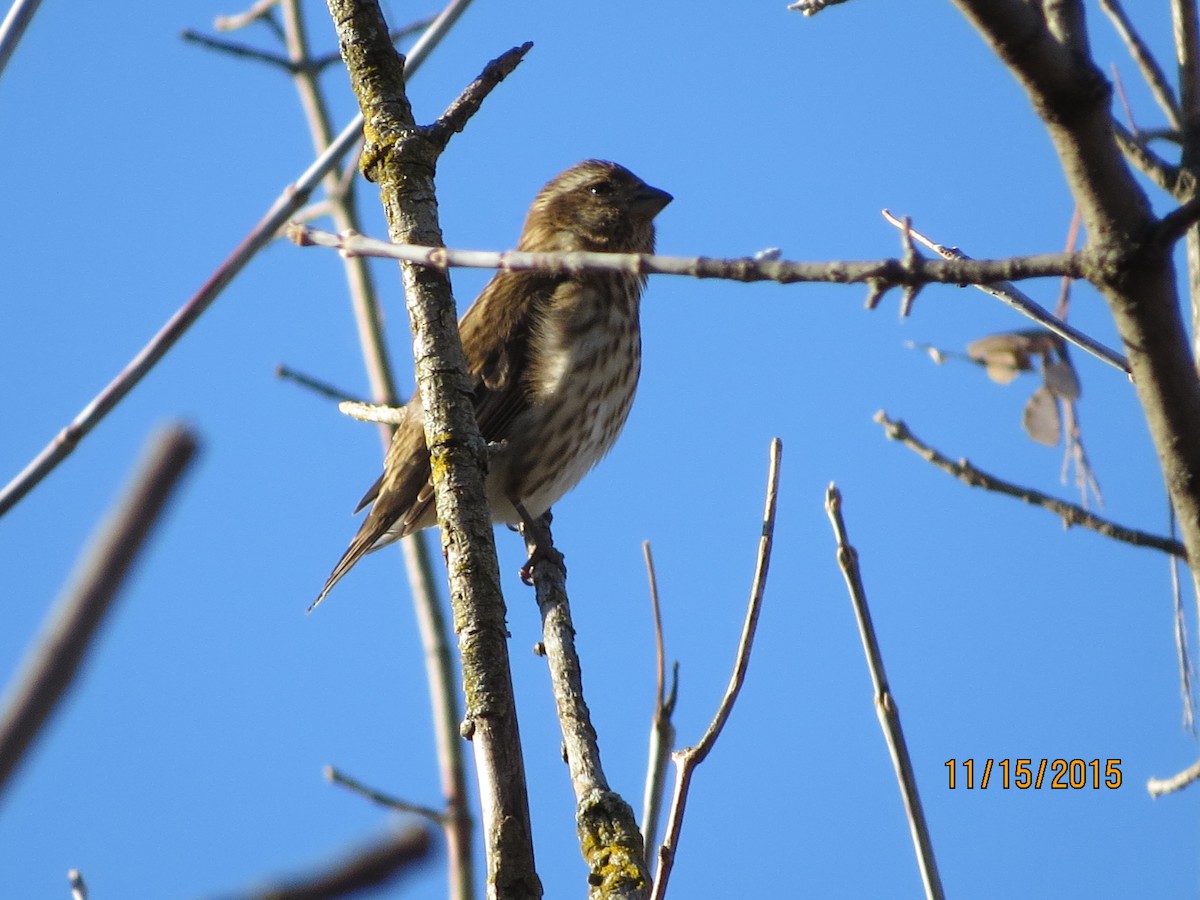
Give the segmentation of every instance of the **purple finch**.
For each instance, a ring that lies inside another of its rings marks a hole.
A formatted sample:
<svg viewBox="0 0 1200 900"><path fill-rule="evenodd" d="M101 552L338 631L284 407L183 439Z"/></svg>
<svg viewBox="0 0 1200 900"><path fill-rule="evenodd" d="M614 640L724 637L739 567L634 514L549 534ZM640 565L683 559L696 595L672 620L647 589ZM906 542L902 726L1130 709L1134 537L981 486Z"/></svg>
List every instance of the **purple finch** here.
<svg viewBox="0 0 1200 900"><path fill-rule="evenodd" d="M603 272L571 274L499 271L459 322L479 430L491 448L486 485L494 521L517 524L525 513L536 519L572 488L613 447L631 409L640 370L641 352L639 305L646 278L631 274ZM617 163L587 160L554 177L538 194L527 216L517 250L651 253L655 244L654 218L672 199L671 195L648 185ZM314 607L364 554L437 522L420 397L413 397L391 443L382 475L357 507L374 502L355 538L330 575Z"/></svg>

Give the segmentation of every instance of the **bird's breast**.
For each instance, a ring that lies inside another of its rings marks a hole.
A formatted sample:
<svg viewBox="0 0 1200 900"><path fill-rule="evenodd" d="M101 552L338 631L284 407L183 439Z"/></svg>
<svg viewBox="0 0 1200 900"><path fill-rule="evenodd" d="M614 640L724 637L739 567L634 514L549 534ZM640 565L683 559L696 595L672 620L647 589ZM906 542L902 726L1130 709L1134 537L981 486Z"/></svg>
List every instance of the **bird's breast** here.
<svg viewBox="0 0 1200 900"><path fill-rule="evenodd" d="M637 306L641 282L623 277L595 285L576 285L578 296L557 297L561 301L540 324L533 343L530 369L527 375L530 404L512 430L504 461L495 472L509 495L519 499L533 516L542 513L568 491L609 451L619 435L630 412L640 372L641 344Z"/></svg>

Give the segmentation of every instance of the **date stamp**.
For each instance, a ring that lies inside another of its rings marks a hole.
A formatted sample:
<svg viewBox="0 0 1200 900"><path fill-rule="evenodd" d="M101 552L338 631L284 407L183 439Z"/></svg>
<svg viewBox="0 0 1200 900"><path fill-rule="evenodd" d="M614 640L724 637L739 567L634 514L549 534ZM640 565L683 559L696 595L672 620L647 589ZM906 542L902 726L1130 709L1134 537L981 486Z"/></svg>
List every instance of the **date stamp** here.
<svg viewBox="0 0 1200 900"><path fill-rule="evenodd" d="M948 789L986 789L990 788L1027 790L1048 788L1053 790L1118 789L1123 784L1122 759L1052 759L1012 758L956 759L952 758L943 763L948 771Z"/></svg>

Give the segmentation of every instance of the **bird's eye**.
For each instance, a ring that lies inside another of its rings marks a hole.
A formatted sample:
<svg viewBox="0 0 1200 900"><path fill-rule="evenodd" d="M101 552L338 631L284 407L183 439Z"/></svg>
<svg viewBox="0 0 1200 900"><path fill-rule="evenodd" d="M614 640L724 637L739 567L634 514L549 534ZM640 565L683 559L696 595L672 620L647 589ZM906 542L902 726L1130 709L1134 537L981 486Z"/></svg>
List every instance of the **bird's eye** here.
<svg viewBox="0 0 1200 900"><path fill-rule="evenodd" d="M589 186L590 192L596 196L609 196L614 192L614 187L611 181L606 180L602 180L594 183Z"/></svg>

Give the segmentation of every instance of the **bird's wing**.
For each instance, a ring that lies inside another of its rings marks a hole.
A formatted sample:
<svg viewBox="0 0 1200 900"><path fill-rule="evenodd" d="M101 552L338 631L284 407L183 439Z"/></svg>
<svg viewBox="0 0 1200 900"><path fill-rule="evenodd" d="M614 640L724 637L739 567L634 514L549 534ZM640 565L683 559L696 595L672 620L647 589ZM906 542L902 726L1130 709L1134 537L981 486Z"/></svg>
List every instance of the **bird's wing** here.
<svg viewBox="0 0 1200 900"><path fill-rule="evenodd" d="M563 278L528 272L502 272L495 275L459 323L477 421L485 442L505 441L514 421L529 404L525 377L532 332ZM393 540L417 530L433 501L429 459L418 407L419 397L410 401L415 414L397 429L385 461L383 474L365 494L355 511L374 504L310 611L363 555Z"/></svg>
<svg viewBox="0 0 1200 900"><path fill-rule="evenodd" d="M479 430L486 443L500 442L508 438L514 421L529 405L526 376L532 333L562 279L534 272L500 272L492 279L458 324L471 381L473 405ZM422 455L425 481L404 517L402 535L413 533L434 500L427 457Z"/></svg>

